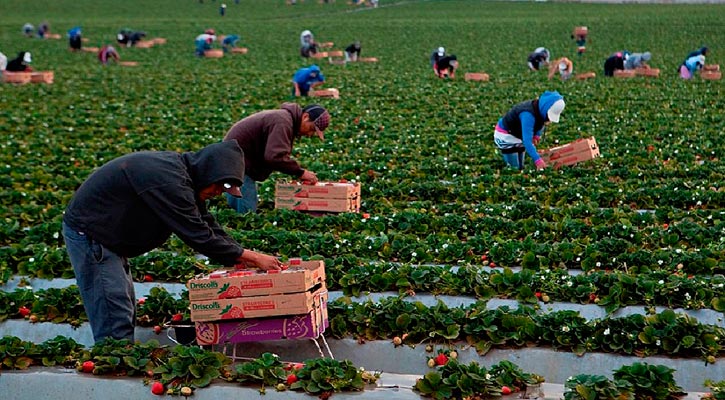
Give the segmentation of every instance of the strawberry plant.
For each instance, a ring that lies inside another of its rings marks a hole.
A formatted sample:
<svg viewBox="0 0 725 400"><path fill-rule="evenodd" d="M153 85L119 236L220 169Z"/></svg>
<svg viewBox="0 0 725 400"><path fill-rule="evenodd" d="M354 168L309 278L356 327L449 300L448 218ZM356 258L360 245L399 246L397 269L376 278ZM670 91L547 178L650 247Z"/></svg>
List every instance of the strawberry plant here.
<svg viewBox="0 0 725 400"><path fill-rule="evenodd" d="M254 360L235 365L234 368L235 373L233 377L234 381L244 384L258 384L264 386L274 386L281 382L287 382L288 376L288 372L285 370L284 365L275 354L269 353L263 353L260 357Z"/></svg>
<svg viewBox="0 0 725 400"><path fill-rule="evenodd" d="M628 382L631 386L631 392L635 399L647 399L660 400L673 399L683 395L682 389L676 384L673 374L674 370L668 367L661 365L651 365L647 363L635 363L628 366L624 366L614 371L614 379Z"/></svg>
<svg viewBox="0 0 725 400"><path fill-rule="evenodd" d="M371 373L357 368L348 360L340 361L329 358L318 358L304 361L304 367L295 372L297 379L289 388L293 390L302 390L308 394L317 395L331 394L335 392L346 391L363 391L366 384L372 384L376 382L380 375L379 373Z"/></svg>
<svg viewBox="0 0 725 400"><path fill-rule="evenodd" d="M180 390L182 386L187 386L195 388L200 388L208 386L213 380L222 376L222 372L225 366L232 362L229 358L220 353L206 350L195 346L181 346L179 345L169 350L168 358L162 360L158 360L157 365L153 370L155 374L161 374L161 382L174 391Z"/></svg>
<svg viewBox="0 0 725 400"><path fill-rule="evenodd" d="M619 380L613 381L602 375L591 375L581 374L568 378L564 385L565 387L564 400L600 400L611 399L632 400L634 397L631 391L631 384L627 381Z"/></svg>
<svg viewBox="0 0 725 400"><path fill-rule="evenodd" d="M711 393L710 393L703 397L703 399L714 400L721 400L725 399L725 380L717 382L710 380L705 380L704 385L711 389Z"/></svg>

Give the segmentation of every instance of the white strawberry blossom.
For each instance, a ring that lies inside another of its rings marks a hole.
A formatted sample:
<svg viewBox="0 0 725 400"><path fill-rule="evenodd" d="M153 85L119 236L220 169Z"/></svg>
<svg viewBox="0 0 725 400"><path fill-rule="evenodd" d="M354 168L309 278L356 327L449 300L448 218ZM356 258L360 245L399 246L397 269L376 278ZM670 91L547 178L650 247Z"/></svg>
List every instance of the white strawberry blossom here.
<svg viewBox="0 0 725 400"><path fill-rule="evenodd" d="M664 280L659 280L658 283L659 284L661 285L664 284Z"/></svg>
<svg viewBox="0 0 725 400"><path fill-rule="evenodd" d="M569 332L570 330L570 328L569 327L565 325L566 326L562 326L561 330L564 332Z"/></svg>
<svg viewBox="0 0 725 400"><path fill-rule="evenodd" d="M609 335L610 333L610 329L608 328L602 333L605 335Z"/></svg>
<svg viewBox="0 0 725 400"><path fill-rule="evenodd" d="M28 260L28 261L32 263L33 262L36 260L32 257Z"/></svg>

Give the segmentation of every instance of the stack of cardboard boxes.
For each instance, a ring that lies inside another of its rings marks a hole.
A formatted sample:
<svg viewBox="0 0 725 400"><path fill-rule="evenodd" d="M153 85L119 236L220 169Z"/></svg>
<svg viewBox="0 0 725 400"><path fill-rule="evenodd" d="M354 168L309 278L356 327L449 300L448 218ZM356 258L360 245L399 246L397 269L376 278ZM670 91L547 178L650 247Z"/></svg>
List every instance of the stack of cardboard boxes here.
<svg viewBox="0 0 725 400"><path fill-rule="evenodd" d="M195 324L197 344L206 345L288 339L315 338L322 334L329 325L327 311L328 293L325 284L324 261L303 261L295 259L289 261L289 269L274 272L236 271L218 271L209 275L193 279L188 282L191 315L191 319Z"/></svg>
<svg viewBox="0 0 725 400"><path fill-rule="evenodd" d="M546 164L555 168L559 168L566 165L572 165L597 158L601 156L598 146L594 137L579 140L560 146L539 151L539 154L546 163Z"/></svg>
<svg viewBox="0 0 725 400"><path fill-rule="evenodd" d="M302 211L333 212L359 212L361 203L360 194L360 183L336 182L319 182L315 185L311 185L294 182L290 183L284 182L278 182L276 185L275 198L275 208L282 209L290 209Z"/></svg>

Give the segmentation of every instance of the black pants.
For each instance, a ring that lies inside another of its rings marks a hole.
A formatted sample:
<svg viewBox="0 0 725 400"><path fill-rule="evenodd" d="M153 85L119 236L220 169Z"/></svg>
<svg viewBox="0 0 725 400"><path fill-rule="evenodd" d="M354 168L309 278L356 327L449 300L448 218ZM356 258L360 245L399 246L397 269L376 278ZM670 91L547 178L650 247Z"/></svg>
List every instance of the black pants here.
<svg viewBox="0 0 725 400"><path fill-rule="evenodd" d="M615 69L624 70L624 61L623 57L615 56L610 57L605 61L604 66L604 75L609 77L613 76L614 71Z"/></svg>

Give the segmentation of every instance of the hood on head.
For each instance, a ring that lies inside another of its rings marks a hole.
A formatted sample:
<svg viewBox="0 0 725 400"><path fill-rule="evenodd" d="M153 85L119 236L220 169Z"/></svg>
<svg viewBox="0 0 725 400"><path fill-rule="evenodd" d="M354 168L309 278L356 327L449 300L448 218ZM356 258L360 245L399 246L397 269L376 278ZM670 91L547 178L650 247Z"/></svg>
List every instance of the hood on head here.
<svg viewBox="0 0 725 400"><path fill-rule="evenodd" d="M708 47L704 46L699 49L700 54L707 55L707 53L709 49Z"/></svg>
<svg viewBox="0 0 725 400"><path fill-rule="evenodd" d="M647 61L649 61L651 58L651 54L650 52L646 52L642 54L642 60Z"/></svg>
<svg viewBox="0 0 725 400"><path fill-rule="evenodd" d="M241 186L244 178L244 153L235 140L231 140L209 145L196 152L187 152L182 155L187 164L194 188L197 192L210 185L216 183L229 183L237 186Z"/></svg>
<svg viewBox="0 0 725 400"><path fill-rule="evenodd" d="M293 128L294 136L299 136L299 132L301 124L303 111L302 108L298 104L289 102L290 103L283 103L280 108L284 110L289 112L292 117L293 124Z"/></svg>
<svg viewBox="0 0 725 400"><path fill-rule="evenodd" d="M551 110L559 112L554 115L550 115L549 111L552 107L557 101L562 100L561 105L563 102L563 96L556 91L545 91L539 98L538 106L540 114L543 116L547 116L548 119L553 122L558 122L559 115L563 109L563 105L560 110L557 104L556 110ZM555 119L551 118L555 116Z"/></svg>

